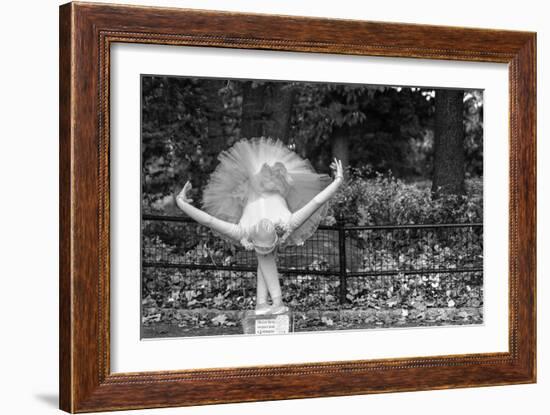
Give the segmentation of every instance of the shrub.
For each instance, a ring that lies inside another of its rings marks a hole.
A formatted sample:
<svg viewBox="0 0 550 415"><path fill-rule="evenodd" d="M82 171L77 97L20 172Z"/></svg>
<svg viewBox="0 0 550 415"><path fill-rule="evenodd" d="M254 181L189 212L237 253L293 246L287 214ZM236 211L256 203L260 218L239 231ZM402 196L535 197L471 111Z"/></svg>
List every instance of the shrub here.
<svg viewBox="0 0 550 415"><path fill-rule="evenodd" d="M324 221L325 225L340 222L361 225L429 224L482 222L483 216L482 179L469 179L466 183L467 192L464 196L452 195L445 195L438 198L432 197L430 181L407 183L389 174L372 174L366 169L350 171L349 178L331 202L328 214Z"/></svg>

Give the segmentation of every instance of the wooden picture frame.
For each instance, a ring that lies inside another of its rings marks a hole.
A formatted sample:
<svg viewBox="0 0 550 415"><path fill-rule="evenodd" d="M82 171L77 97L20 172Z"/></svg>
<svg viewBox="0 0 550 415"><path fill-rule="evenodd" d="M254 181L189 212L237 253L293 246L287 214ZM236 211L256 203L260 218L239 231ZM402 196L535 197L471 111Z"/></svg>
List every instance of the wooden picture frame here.
<svg viewBox="0 0 550 415"><path fill-rule="evenodd" d="M70 3L60 7L60 408L69 412L83 412L328 396L527 383L536 382L536 211L536 33L342 20L97 4ZM109 199L109 92L110 46L116 42L252 49L505 63L509 65L510 146L509 287L509 352L376 360L292 364L276 366L135 373L110 373Z"/></svg>

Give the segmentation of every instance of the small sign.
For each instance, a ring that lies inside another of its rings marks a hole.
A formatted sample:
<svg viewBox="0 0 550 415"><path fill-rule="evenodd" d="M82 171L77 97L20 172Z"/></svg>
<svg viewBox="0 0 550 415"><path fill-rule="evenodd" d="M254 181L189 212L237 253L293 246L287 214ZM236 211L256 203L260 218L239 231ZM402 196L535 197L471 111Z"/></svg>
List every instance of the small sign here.
<svg viewBox="0 0 550 415"><path fill-rule="evenodd" d="M264 319L256 319L255 324L255 334L261 335L266 334L288 334L289 330L290 322L288 314L284 314L278 316L274 318Z"/></svg>
<svg viewBox="0 0 550 415"><path fill-rule="evenodd" d="M259 335L282 334L287 334L294 331L292 313L289 311L283 314L269 314L257 315L254 310L248 310L244 312L242 320L243 332L244 334Z"/></svg>

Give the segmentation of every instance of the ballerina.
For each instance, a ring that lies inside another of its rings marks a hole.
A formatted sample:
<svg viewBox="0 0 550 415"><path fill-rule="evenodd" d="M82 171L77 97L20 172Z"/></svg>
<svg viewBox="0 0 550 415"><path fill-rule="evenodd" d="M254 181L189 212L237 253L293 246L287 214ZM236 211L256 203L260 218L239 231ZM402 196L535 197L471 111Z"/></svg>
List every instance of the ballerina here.
<svg viewBox="0 0 550 415"><path fill-rule="evenodd" d="M176 204L185 213L200 224L208 227L223 238L234 244L240 244L246 249L255 251L258 263L257 278L256 314L282 314L289 310L283 303L275 255L279 246L302 245L316 230L328 207L326 203L335 193L343 182L343 170L341 162L335 158L331 166L336 178L327 186L330 179L327 175L316 173L309 162L287 148L282 142L264 138L241 140L228 150L221 153L218 158L220 163L212 174L204 191L202 203L204 211L193 206L187 195L192 186L188 180L176 198ZM271 306L268 302L268 294L271 299Z"/></svg>

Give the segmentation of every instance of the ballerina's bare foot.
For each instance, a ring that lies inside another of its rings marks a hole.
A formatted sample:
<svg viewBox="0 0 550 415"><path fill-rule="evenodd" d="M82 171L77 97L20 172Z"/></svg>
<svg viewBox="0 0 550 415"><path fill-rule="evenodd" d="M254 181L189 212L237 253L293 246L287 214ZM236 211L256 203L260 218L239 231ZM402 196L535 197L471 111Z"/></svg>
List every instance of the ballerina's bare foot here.
<svg viewBox="0 0 550 415"><path fill-rule="evenodd" d="M283 314L289 311L289 308L286 306L282 304L280 305L273 305L270 307L270 311L269 314L277 315L279 314Z"/></svg>
<svg viewBox="0 0 550 415"><path fill-rule="evenodd" d="M255 309L255 314L258 315L262 315L269 314L271 309L271 307L266 303L260 303L262 304L258 304Z"/></svg>

